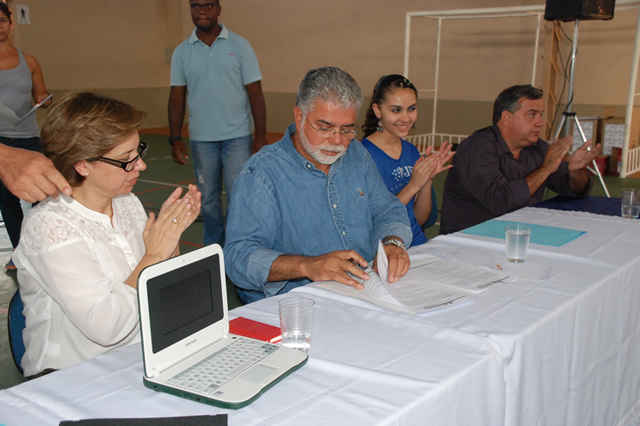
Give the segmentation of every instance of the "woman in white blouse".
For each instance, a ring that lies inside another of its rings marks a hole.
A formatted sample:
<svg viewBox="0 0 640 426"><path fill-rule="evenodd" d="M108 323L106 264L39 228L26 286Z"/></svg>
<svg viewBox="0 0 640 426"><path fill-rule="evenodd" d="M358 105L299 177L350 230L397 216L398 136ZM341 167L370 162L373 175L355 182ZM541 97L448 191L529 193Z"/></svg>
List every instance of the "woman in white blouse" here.
<svg viewBox="0 0 640 426"><path fill-rule="evenodd" d="M147 216L140 201L131 191L140 174L146 167L143 159L149 145L140 141L138 131L146 116L143 112L123 102L91 93L79 93L66 96L50 110L42 130L41 137L44 153L74 188L71 197L63 195L48 199L31 209L24 221L20 243L14 255L21 294L25 306L26 328L23 333L26 351L21 363L26 377L32 376L67 367L120 347L139 341L138 314L136 290L138 275L145 267L178 254L178 244L181 234L198 216L200 209L200 195L195 185L191 185L186 195L180 200L181 188L177 189L162 206L157 219L152 212Z"/></svg>

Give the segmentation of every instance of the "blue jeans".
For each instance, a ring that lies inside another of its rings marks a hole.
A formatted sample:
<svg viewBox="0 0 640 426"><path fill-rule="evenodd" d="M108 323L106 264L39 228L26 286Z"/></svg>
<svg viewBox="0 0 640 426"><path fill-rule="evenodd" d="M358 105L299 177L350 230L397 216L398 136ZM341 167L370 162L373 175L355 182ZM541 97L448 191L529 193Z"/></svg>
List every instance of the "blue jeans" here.
<svg viewBox="0 0 640 426"><path fill-rule="evenodd" d="M222 141L204 141L190 140L192 156L198 188L202 194L202 205L201 212L204 224L204 245L217 243L224 247L225 233L225 219L223 214L221 196L223 171L224 173L224 184L227 197L227 213L231 197L233 183L242 167L252 154L253 135L245 136Z"/></svg>
<svg viewBox="0 0 640 426"><path fill-rule="evenodd" d="M17 247L20 237L21 226L23 218L23 212L21 207L19 198L14 195L0 182L0 210L12 245L14 249ZM39 137L25 138L14 138L0 137L0 143L12 147L41 152L42 148Z"/></svg>

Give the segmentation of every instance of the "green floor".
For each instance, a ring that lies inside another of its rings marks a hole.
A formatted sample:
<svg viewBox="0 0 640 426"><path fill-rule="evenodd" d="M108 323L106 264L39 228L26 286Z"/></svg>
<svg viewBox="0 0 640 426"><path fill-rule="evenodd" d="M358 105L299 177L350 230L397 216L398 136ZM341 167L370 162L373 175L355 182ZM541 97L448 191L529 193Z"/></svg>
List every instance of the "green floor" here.
<svg viewBox="0 0 640 426"><path fill-rule="evenodd" d="M134 190L147 210L158 212L162 203L177 186L185 186L191 183L195 182L192 165L180 166L174 163L170 154L170 147L167 142L166 136L158 135L142 135L141 139L150 143L149 151L145 160L148 165L147 171L143 172ZM7 309L10 299L17 287L15 274L0 273L0 321L3 325L0 329L0 389L8 388L24 380L18 372L13 363L8 343L6 323ZM197 220L184 234L181 243L181 252L184 253L202 247L202 220ZM623 179L612 177L606 177L605 181L613 197L620 197L620 189L625 188L640 188L640 179ZM4 265L10 257L11 249L7 234L4 228L0 227L0 264ZM227 289L229 306L230 310L240 305L231 282L227 279ZM446 173L435 178L434 185L438 199L438 205L442 206L442 194ZM600 183L596 181L592 194L604 196L604 191ZM438 235L439 223L428 230L427 237L432 238ZM223 206L227 204L223 194ZM552 197L554 193L547 196Z"/></svg>
<svg viewBox="0 0 640 426"><path fill-rule="evenodd" d="M193 168L191 162L185 166L178 165L172 160L170 147L167 141L167 137L162 135L146 135L141 135L141 140L150 143L149 150L145 159L148 167L141 175L135 187L134 191L141 201L147 212L153 211L157 214L161 205L178 185L186 188L188 184L195 183ZM186 253L199 248L203 246L203 224L200 218L186 230L182 237L180 248L181 253ZM227 279L228 307L232 309L242 305L236 295L232 282ZM226 208L226 194L223 193L223 208Z"/></svg>

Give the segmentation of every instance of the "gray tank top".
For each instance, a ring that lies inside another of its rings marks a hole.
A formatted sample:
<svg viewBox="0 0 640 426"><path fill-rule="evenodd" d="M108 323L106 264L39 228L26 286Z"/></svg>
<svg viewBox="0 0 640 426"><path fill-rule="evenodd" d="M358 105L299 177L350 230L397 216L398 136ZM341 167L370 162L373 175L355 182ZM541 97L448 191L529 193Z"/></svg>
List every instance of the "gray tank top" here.
<svg viewBox="0 0 640 426"><path fill-rule="evenodd" d="M2 104L12 110L20 118L27 114L33 106L32 99L32 79L31 72L27 64L22 52L18 50L20 61L18 67L8 70L0 70L0 100ZM0 123L0 136L12 138L27 138L40 136L35 112L28 117L14 128L9 128L6 124Z"/></svg>

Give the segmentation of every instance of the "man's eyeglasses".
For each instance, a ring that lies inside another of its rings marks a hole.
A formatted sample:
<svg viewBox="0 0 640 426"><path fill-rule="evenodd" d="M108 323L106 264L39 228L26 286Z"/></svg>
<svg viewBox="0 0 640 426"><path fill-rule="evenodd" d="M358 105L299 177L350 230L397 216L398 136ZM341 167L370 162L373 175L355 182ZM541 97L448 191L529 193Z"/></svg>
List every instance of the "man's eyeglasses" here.
<svg viewBox="0 0 640 426"><path fill-rule="evenodd" d="M339 133L340 137L345 141L349 141L354 138L355 138L358 132L355 130L336 130L332 128L328 128L316 127L308 120L307 121L313 130L314 129L317 135L322 138L327 139L331 138L334 134ZM307 117L305 113L305 118Z"/></svg>
<svg viewBox="0 0 640 426"><path fill-rule="evenodd" d="M148 143L140 141L138 148L138 155L133 159L127 162L117 160L104 157L99 157L90 159L87 161L99 161L121 168L127 172L133 171L138 160L142 158L146 155L149 145Z"/></svg>
<svg viewBox="0 0 640 426"><path fill-rule="evenodd" d="M207 3L203 4L195 3L191 3L190 6L192 10L198 11L201 9L208 10L212 10L213 8L218 6L218 4L214 3Z"/></svg>

